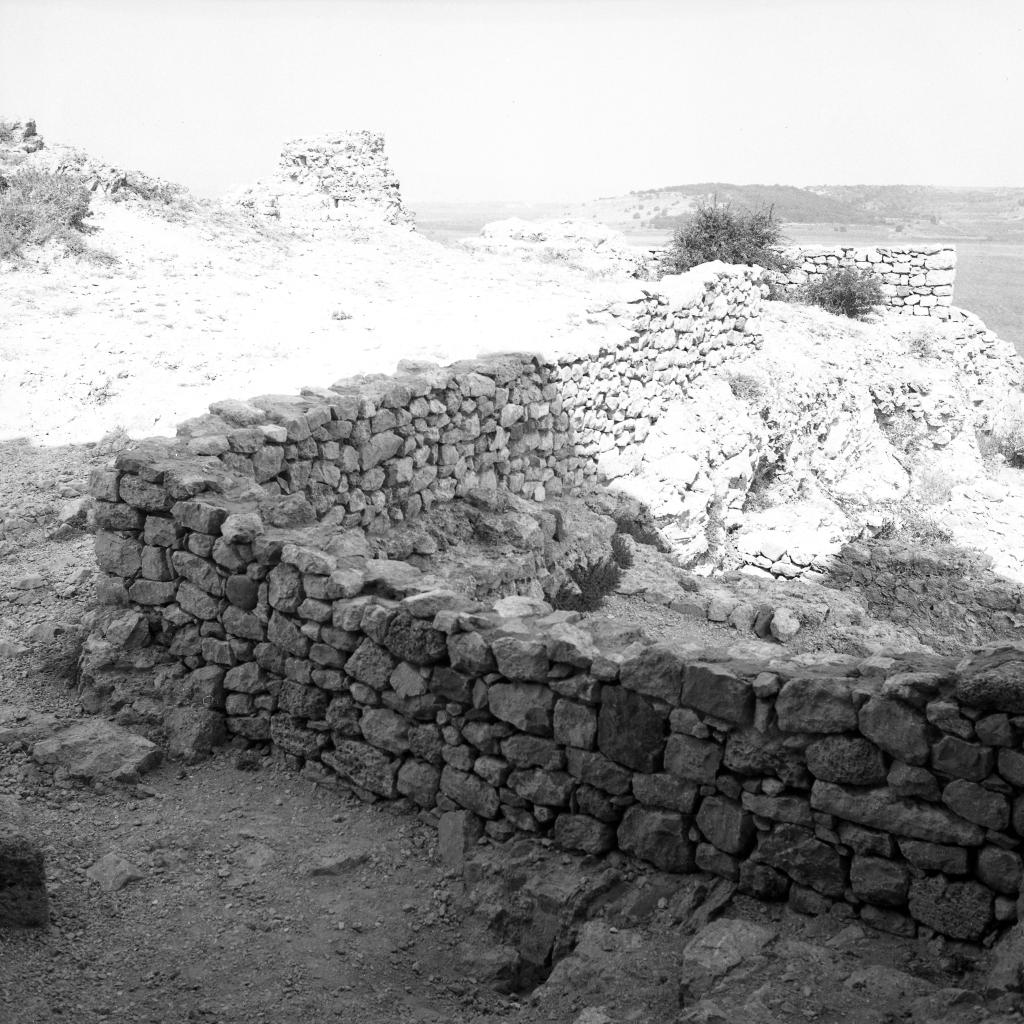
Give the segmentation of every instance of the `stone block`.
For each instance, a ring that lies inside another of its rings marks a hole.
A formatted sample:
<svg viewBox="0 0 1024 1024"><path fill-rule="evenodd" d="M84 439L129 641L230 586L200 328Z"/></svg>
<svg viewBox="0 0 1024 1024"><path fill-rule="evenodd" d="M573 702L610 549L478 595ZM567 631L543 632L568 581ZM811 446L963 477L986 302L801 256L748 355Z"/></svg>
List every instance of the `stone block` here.
<svg viewBox="0 0 1024 1024"><path fill-rule="evenodd" d="M897 907L905 906L909 885L909 872L905 865L885 858L866 856L854 856L850 869L851 886L855 895L866 902L878 905Z"/></svg>
<svg viewBox="0 0 1024 1024"><path fill-rule="evenodd" d="M886 771L882 751L867 740L859 737L832 735L809 744L806 751L808 769L817 778L829 782L868 786L883 783L886 779Z"/></svg>
<svg viewBox="0 0 1024 1024"><path fill-rule="evenodd" d="M711 844L718 849L732 855L744 855L752 845L755 837L755 829L752 815L736 802L719 797L707 797L701 802L696 818L697 826Z"/></svg>
<svg viewBox="0 0 1024 1024"><path fill-rule="evenodd" d="M471 632L450 635L447 642L450 664L453 669L471 676L479 676L495 670L496 664L492 651L480 634Z"/></svg>
<svg viewBox="0 0 1024 1024"><path fill-rule="evenodd" d="M559 743L582 749L591 749L594 745L597 733L598 716L595 709L572 701L562 699L557 701L554 707L553 727L555 740Z"/></svg>
<svg viewBox="0 0 1024 1024"><path fill-rule="evenodd" d="M697 662L686 665L679 702L684 706L739 726L748 726L753 721L754 695L751 682L738 676L721 665Z"/></svg>
<svg viewBox="0 0 1024 1024"><path fill-rule="evenodd" d="M619 677L622 687L661 700L673 705L678 705L684 665L681 656L670 643L651 644L635 643L625 650L619 670Z"/></svg>
<svg viewBox="0 0 1024 1024"><path fill-rule="evenodd" d="M625 852L651 863L662 870L683 873L692 871L695 865L693 844L687 838L687 820L679 813L666 810L644 808L634 804L627 810L617 831L618 847Z"/></svg>
<svg viewBox="0 0 1024 1024"><path fill-rule="evenodd" d="M965 779L956 779L945 787L942 793L942 802L957 815L985 828L1000 831L1006 829L1010 820L1010 806L1006 797Z"/></svg>
<svg viewBox="0 0 1024 1024"><path fill-rule="evenodd" d="M876 696L864 704L858 715L858 725L862 734L891 756L912 765L924 765L928 763L930 748L928 741L928 726L925 717L905 703L890 697Z"/></svg>
<svg viewBox="0 0 1024 1024"><path fill-rule="evenodd" d="M629 771L600 753L579 750L571 748L567 752L567 769L572 776L611 795L623 795L631 791L631 775Z"/></svg>
<svg viewBox="0 0 1024 1024"><path fill-rule="evenodd" d="M450 765L446 765L441 774L440 791L460 805L483 818L496 818L499 811L499 800L497 791L480 777L458 769Z"/></svg>
<svg viewBox="0 0 1024 1024"><path fill-rule="evenodd" d="M799 885L808 887L821 894L835 898L842 896L846 881L846 868L842 857L835 848L815 837L812 831L795 825L783 824L775 827L771 832L762 833L756 851L757 859L768 864L787 875Z"/></svg>
<svg viewBox="0 0 1024 1024"><path fill-rule="evenodd" d="M447 868L461 872L467 859L483 834L483 826L478 817L468 810L448 811L441 815L438 826L438 851L442 861Z"/></svg>
<svg viewBox="0 0 1024 1024"><path fill-rule="evenodd" d="M334 750L324 750L320 756L322 761L337 772L343 779L369 792L388 799L393 799L397 792L396 777L399 765L397 761L392 761L387 755L366 743L353 740L334 740Z"/></svg>
<svg viewBox="0 0 1024 1024"><path fill-rule="evenodd" d="M434 765L413 759L404 762L398 772L396 780L396 788L398 792L414 801L421 808L428 809L434 806L440 782L440 769Z"/></svg>
<svg viewBox="0 0 1024 1024"><path fill-rule="evenodd" d="M979 826L965 821L941 807L921 804L897 798L887 789L855 789L819 781L814 783L811 796L811 807L845 820L875 828L898 836L938 843L952 843L968 846L980 845L984 832Z"/></svg>
<svg viewBox="0 0 1024 1024"><path fill-rule="evenodd" d="M995 759L992 749L976 744L969 743L947 734L932 747L932 767L937 773L958 778L979 781L987 777L992 771Z"/></svg>
<svg viewBox="0 0 1024 1024"><path fill-rule="evenodd" d="M616 831L612 825L583 814L562 814L555 820L554 831L555 844L564 849L576 850L593 855L600 855L612 849L615 845Z"/></svg>
<svg viewBox="0 0 1024 1024"><path fill-rule="evenodd" d="M496 661L498 672L508 680L521 682L542 682L547 679L549 664L546 645L543 641L516 637L499 637L492 642L491 648Z"/></svg>
<svg viewBox="0 0 1024 1024"><path fill-rule="evenodd" d="M698 782L682 780L668 773L637 773L632 776L632 793L639 803L648 807L658 807L678 811L687 815L693 812L699 792Z"/></svg>
<svg viewBox="0 0 1024 1024"><path fill-rule="evenodd" d="M598 721L598 749L609 758L635 771L653 772L660 770L668 725L667 714L659 712L649 699L638 693L615 686L604 686L601 691L602 701Z"/></svg>
<svg viewBox="0 0 1024 1024"><path fill-rule="evenodd" d="M841 678L808 677L792 679L784 685L776 700L776 710L779 728L786 732L831 733L853 730L857 723L857 714L853 704L849 679Z"/></svg>
<svg viewBox="0 0 1024 1024"><path fill-rule="evenodd" d="M1022 876L1022 859L1019 853L995 846L984 846L978 855L977 868L978 879L988 887L1004 895L1016 897L1020 892Z"/></svg>
<svg viewBox="0 0 1024 1024"><path fill-rule="evenodd" d="M521 683L496 683L490 686L487 692L488 706L491 712L496 718L509 723L521 731L540 736L551 736L555 693L545 685Z"/></svg>
<svg viewBox="0 0 1024 1024"><path fill-rule="evenodd" d="M968 851L962 847L905 839L900 839L898 843L900 851L905 858L916 867L926 871L940 871L948 875L965 875L968 870Z"/></svg>
<svg viewBox="0 0 1024 1024"><path fill-rule="evenodd" d="M993 893L978 882L950 882L941 875L913 879L909 892L909 911L913 919L950 938L971 941L980 940L991 924L993 913Z"/></svg>
<svg viewBox="0 0 1024 1024"><path fill-rule="evenodd" d="M723 756L723 747L717 742L700 740L681 734L673 734L669 737L665 750L665 770L670 774L680 778L697 782L713 783Z"/></svg>

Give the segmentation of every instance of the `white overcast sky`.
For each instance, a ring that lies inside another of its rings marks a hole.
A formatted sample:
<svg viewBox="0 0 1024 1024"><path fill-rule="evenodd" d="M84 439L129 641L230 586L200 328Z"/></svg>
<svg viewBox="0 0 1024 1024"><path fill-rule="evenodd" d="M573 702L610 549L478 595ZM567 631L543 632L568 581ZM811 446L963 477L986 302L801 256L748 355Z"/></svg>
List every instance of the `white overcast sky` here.
<svg viewBox="0 0 1024 1024"><path fill-rule="evenodd" d="M531 199L579 200L660 185L713 180L746 183L888 183L1024 185L1024 0L364 0L0 0L0 116L35 118L44 137L81 146L97 157L179 181L211 196L269 172L285 139L339 128L370 127L380 130L409 200Z"/></svg>

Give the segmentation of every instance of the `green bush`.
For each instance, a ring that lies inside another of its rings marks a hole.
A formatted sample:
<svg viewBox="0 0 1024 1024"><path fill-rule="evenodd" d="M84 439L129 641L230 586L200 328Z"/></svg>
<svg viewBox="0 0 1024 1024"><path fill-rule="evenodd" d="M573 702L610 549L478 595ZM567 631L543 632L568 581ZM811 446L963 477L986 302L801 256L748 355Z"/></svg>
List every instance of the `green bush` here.
<svg viewBox="0 0 1024 1024"><path fill-rule="evenodd" d="M799 301L818 306L835 315L841 315L855 319L864 319L885 302L879 279L869 271L852 268L838 268L830 271L817 281L809 282L800 289L797 296Z"/></svg>
<svg viewBox="0 0 1024 1024"><path fill-rule="evenodd" d="M606 596L615 591L622 579L622 567L612 558L606 558L593 563L573 567L568 572L569 579L559 587L552 600L555 610L587 612L597 610L602 604Z"/></svg>
<svg viewBox="0 0 1024 1024"><path fill-rule="evenodd" d="M664 261L667 272L680 273L707 262L718 260L731 264L758 265L773 271L788 272L796 265L780 248L784 241L781 231L781 222L775 218L773 206L763 207L757 210L734 210L731 205L705 204L700 204L690 221L677 229Z"/></svg>
<svg viewBox="0 0 1024 1024"><path fill-rule="evenodd" d="M85 229L85 220L90 214L91 193L87 187L74 177L26 167L0 182L0 258L11 258L20 255L23 247L29 244L42 244L54 238L63 241L70 252L78 249L81 242L79 235Z"/></svg>

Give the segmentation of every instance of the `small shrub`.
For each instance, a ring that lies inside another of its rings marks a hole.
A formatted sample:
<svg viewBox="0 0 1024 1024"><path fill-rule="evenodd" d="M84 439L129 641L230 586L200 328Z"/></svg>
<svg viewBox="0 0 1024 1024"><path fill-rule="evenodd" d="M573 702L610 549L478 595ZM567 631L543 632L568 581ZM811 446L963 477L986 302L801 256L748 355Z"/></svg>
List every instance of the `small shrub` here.
<svg viewBox="0 0 1024 1024"><path fill-rule="evenodd" d="M1024 469L1024 408L1017 407L1004 413L991 425L989 430L977 432L979 450L984 461L999 461L993 457L999 457L1008 465L1014 468Z"/></svg>
<svg viewBox="0 0 1024 1024"><path fill-rule="evenodd" d="M619 567L624 570L631 568L634 563L634 554L630 543L622 533L617 533L612 536L611 542L612 558Z"/></svg>
<svg viewBox="0 0 1024 1024"><path fill-rule="evenodd" d="M81 243L80 233L85 230L85 220L90 214L89 206L91 194L86 186L72 176L25 168L6 178L0 194L0 258L11 258L19 255L26 244L43 244L55 238L63 242L68 250L74 252Z"/></svg>
<svg viewBox="0 0 1024 1024"><path fill-rule="evenodd" d="M635 517L624 513L620 514L611 513L616 525L616 533L629 536L638 543L656 547L660 550L664 550L664 541L653 521L644 517L649 515L644 508L642 513Z"/></svg>
<svg viewBox="0 0 1024 1024"><path fill-rule="evenodd" d="M897 451L905 455L913 455L919 447L923 436L923 432L914 417L905 411L900 411L887 420L880 423L882 432Z"/></svg>
<svg viewBox="0 0 1024 1024"><path fill-rule="evenodd" d="M936 338L933 328L925 327L916 330L906 336L906 343L911 354L917 358L922 359L936 358L939 354L936 344Z"/></svg>
<svg viewBox="0 0 1024 1024"><path fill-rule="evenodd" d="M569 580L561 585L551 601L556 610L588 612L597 610L608 595L615 591L622 579L622 569L611 557L596 562L574 567L568 571Z"/></svg>
<svg viewBox="0 0 1024 1024"><path fill-rule="evenodd" d="M727 375L726 380L735 397L756 403L765 393L764 382L759 378L750 374L739 372L734 372Z"/></svg>
<svg viewBox="0 0 1024 1024"><path fill-rule="evenodd" d="M704 532L709 554L717 554L725 545L727 534L725 519L725 502L721 496L716 495L708 505L707 514L707 520L704 528Z"/></svg>
<svg viewBox="0 0 1024 1024"><path fill-rule="evenodd" d="M879 279L869 271L846 267L833 269L816 281L808 282L798 292L799 301L818 306L833 314L860 320L864 319L885 302Z"/></svg>
<svg viewBox="0 0 1024 1024"><path fill-rule="evenodd" d="M734 210L729 204L701 203L688 223L677 229L664 261L666 273L680 273L707 262L718 260L732 264L759 265L769 270L788 272L796 265L780 248L784 241L781 231L781 223L775 216L773 207L763 207L758 210Z"/></svg>
<svg viewBox="0 0 1024 1024"><path fill-rule="evenodd" d="M903 502L895 515L887 519L874 533L875 539L884 540L896 539L913 540L921 544L947 544L953 542L953 535L950 530L935 520L933 516L909 502Z"/></svg>
<svg viewBox="0 0 1024 1024"><path fill-rule="evenodd" d="M956 481L944 468L921 462L914 468L913 481L914 494L921 503L927 506L943 504L949 500Z"/></svg>
<svg viewBox="0 0 1024 1024"><path fill-rule="evenodd" d="M781 460L762 456L756 464L742 507L742 512L752 512L761 511L774 506L774 502L770 498L771 489L781 469Z"/></svg>

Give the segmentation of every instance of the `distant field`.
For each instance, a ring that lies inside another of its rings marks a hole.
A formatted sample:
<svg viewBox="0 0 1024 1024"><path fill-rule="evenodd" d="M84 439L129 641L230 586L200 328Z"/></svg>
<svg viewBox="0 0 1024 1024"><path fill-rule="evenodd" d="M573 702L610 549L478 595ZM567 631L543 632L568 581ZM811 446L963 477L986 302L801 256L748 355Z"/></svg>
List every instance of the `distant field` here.
<svg viewBox="0 0 1024 1024"><path fill-rule="evenodd" d="M847 227L844 232L836 232L832 225L803 225L787 224L784 229L787 238L795 244L846 245L891 245L947 242L955 245L958 253L958 265L953 303L977 314L1000 336L1014 343L1018 351L1024 356L1024 243L979 239L927 237L895 232L887 225ZM478 234L484 223L507 216L520 216L526 219L539 219L557 216L562 211L553 204L532 208L507 204L502 209L483 204L468 209L452 203L442 208L424 209L425 218L417 217L417 229L428 238L447 244ZM669 231L626 231L628 240L639 248L657 248L671 240Z"/></svg>

